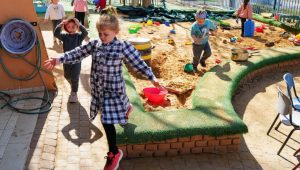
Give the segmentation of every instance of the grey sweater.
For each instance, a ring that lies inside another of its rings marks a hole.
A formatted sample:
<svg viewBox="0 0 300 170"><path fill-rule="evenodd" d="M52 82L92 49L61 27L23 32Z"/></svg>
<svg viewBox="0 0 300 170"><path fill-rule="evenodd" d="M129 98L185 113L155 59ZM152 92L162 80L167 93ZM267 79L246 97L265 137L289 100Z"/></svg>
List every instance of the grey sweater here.
<svg viewBox="0 0 300 170"><path fill-rule="evenodd" d="M61 32L61 25L59 25L55 28L54 35L56 37L63 42L63 48L64 52L72 50L78 46L80 46L85 37L89 34L88 33L84 26L80 25L79 28L80 32L74 34L64 33Z"/></svg>

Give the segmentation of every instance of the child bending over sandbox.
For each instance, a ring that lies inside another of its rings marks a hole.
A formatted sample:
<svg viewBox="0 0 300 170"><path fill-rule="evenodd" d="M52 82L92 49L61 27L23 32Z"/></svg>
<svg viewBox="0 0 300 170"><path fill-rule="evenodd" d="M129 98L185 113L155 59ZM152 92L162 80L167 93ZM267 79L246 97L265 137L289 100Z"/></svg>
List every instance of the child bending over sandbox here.
<svg viewBox="0 0 300 170"><path fill-rule="evenodd" d="M92 121L96 116L99 110L101 114L101 121L107 136L109 147L109 151L106 158L107 160L104 169L107 170L117 169L121 160L123 155L122 150L118 149L116 143L116 130L114 124L126 124L127 120L126 116L132 107L126 94L125 88L125 84L122 73L122 66L124 61L131 66L132 66L135 71L139 71L149 79L155 87L163 88L155 77L149 66L142 60L139 52L128 42L117 39L116 36L120 31L120 27L118 19L116 15L112 14L108 10L104 9L96 23L96 26L98 33L100 39L93 40L84 45L77 47L73 50L67 52L62 56L58 58L53 58L45 61L45 66L49 69L53 69L55 65L62 63L75 64L80 62L86 57L90 55L92 56L92 65L90 77L92 98L90 110L90 116Z"/></svg>

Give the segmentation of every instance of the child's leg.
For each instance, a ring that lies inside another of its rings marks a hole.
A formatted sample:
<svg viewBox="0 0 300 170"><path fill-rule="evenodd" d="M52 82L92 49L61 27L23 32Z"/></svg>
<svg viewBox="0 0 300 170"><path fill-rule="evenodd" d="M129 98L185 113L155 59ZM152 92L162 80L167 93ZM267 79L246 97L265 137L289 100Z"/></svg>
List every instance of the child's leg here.
<svg viewBox="0 0 300 170"><path fill-rule="evenodd" d="M244 24L246 20L245 18L241 18L241 35L243 38L244 34Z"/></svg>
<svg viewBox="0 0 300 170"><path fill-rule="evenodd" d="M194 54L193 61L193 68L196 69L199 63L200 57L203 50L203 49L202 45L194 44L193 42L193 56Z"/></svg>
<svg viewBox="0 0 300 170"><path fill-rule="evenodd" d="M79 80L80 73L81 69L81 63L76 63L78 64L72 64L71 67L71 76L70 74L71 82L71 86L72 92L78 92Z"/></svg>
<svg viewBox="0 0 300 170"><path fill-rule="evenodd" d="M200 62L201 66L206 67L205 60L210 57L212 53L211 54L211 49L209 43L207 42L204 46L204 52L202 58L201 57Z"/></svg>
<svg viewBox="0 0 300 170"><path fill-rule="evenodd" d="M64 74L65 79L70 83L71 86L71 79L72 69L72 65L68 64L63 64Z"/></svg>
<svg viewBox="0 0 300 170"><path fill-rule="evenodd" d="M111 153L116 154L118 153L118 149L116 143L116 132L114 124L103 124L104 129L107 137L109 148L109 152L113 152Z"/></svg>
<svg viewBox="0 0 300 170"><path fill-rule="evenodd" d="M83 26L84 24L85 12L75 12L75 18L77 18Z"/></svg>

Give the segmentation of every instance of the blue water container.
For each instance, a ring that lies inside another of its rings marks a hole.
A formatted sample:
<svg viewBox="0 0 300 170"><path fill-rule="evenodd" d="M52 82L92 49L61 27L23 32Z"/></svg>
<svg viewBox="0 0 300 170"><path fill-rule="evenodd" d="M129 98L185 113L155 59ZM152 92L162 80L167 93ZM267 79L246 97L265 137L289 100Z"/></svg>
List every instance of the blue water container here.
<svg viewBox="0 0 300 170"><path fill-rule="evenodd" d="M33 2L36 13L45 13L47 9L47 6L44 2L40 1L37 1Z"/></svg>
<svg viewBox="0 0 300 170"><path fill-rule="evenodd" d="M249 19L250 20L247 20L244 24L244 36L247 37L253 37L254 35L255 25L254 21L253 21Z"/></svg>

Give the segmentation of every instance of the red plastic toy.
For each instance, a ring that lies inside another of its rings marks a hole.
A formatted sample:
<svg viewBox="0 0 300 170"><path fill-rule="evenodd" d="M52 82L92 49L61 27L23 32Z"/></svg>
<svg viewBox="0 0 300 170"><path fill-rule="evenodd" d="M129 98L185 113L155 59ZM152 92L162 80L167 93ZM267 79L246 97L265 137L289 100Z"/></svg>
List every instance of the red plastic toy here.
<svg viewBox="0 0 300 170"><path fill-rule="evenodd" d="M165 96L169 93L168 92L167 90L162 90L158 88L154 87L146 87L148 88L144 88L143 91L145 96L150 102L154 104L158 104L158 105L163 103L164 101Z"/></svg>
<svg viewBox="0 0 300 170"><path fill-rule="evenodd" d="M262 27L256 27L255 31L258 32L263 33L264 32Z"/></svg>

